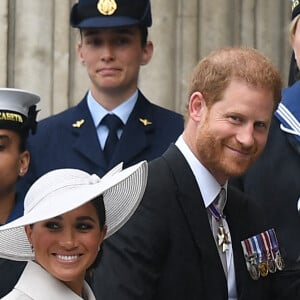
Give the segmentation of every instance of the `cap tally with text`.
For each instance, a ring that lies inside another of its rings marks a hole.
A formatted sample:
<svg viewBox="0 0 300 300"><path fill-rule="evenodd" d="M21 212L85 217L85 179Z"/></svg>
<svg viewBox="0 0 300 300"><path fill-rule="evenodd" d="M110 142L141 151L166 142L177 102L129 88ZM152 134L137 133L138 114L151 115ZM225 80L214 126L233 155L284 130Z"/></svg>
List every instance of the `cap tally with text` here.
<svg viewBox="0 0 300 300"><path fill-rule="evenodd" d="M291 19L293 20L300 12L300 2L299 0L296 0L292 1L292 15Z"/></svg>
<svg viewBox="0 0 300 300"><path fill-rule="evenodd" d="M77 28L97 28L120 27L138 25L149 27L152 25L151 7L150 0L79 0L72 8L70 18L71 26Z"/></svg>
<svg viewBox="0 0 300 300"><path fill-rule="evenodd" d="M0 88L0 128L25 132L32 130L32 133L35 133L36 129L36 117L37 113L36 109L36 105L40 100L39 96L25 90L10 88Z"/></svg>

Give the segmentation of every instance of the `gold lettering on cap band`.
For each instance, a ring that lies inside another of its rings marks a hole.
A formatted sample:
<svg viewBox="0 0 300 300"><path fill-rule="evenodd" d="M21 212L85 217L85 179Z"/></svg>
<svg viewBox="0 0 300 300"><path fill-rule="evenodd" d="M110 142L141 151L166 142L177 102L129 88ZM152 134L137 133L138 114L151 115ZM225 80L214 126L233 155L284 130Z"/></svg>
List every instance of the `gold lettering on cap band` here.
<svg viewBox="0 0 300 300"><path fill-rule="evenodd" d="M0 112L0 120L3 121L3 120L8 121L13 121L21 123L23 123L23 119L21 115L13 113L5 112Z"/></svg>
<svg viewBox="0 0 300 300"><path fill-rule="evenodd" d="M115 12L117 8L117 4L116 4L115 0L99 0L97 6L97 8L101 14L106 15L111 15Z"/></svg>

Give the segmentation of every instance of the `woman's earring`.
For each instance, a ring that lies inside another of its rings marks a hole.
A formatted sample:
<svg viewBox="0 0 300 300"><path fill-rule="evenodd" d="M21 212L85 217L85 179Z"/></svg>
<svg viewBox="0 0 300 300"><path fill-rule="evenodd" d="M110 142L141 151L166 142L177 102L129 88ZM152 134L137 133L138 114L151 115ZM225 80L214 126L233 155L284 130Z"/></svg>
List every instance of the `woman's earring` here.
<svg viewBox="0 0 300 300"><path fill-rule="evenodd" d="M31 244L30 243L32 254L35 255L35 251L33 245Z"/></svg>

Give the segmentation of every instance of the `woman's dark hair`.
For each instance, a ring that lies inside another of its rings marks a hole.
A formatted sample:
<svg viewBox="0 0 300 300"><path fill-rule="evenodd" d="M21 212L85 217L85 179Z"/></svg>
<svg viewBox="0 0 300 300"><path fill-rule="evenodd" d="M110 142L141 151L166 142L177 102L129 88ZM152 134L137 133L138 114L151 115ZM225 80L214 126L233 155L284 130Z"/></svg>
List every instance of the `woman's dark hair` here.
<svg viewBox="0 0 300 300"><path fill-rule="evenodd" d="M28 115L24 122L20 128L16 127L17 128L10 128L8 129L16 130L20 137L20 143L19 148L20 152L24 152L27 148L27 142L30 131L33 135L36 133L37 127L37 115L39 111L36 109L36 105L31 105L33 106L30 106L28 111Z"/></svg>
<svg viewBox="0 0 300 300"><path fill-rule="evenodd" d="M101 231L106 223L106 215L105 208L103 200L103 195L100 195L98 196L92 200L91 201L91 202L94 206L96 209L99 219L99 220L100 225Z"/></svg>
<svg viewBox="0 0 300 300"><path fill-rule="evenodd" d="M23 152L26 150L27 150L27 141L29 134L28 130L19 130L17 131L16 131L20 137L19 151L22 153Z"/></svg>
<svg viewBox="0 0 300 300"><path fill-rule="evenodd" d="M142 47L145 47L147 43L148 37L148 28L145 26L139 26L140 31L141 35L141 43Z"/></svg>
<svg viewBox="0 0 300 300"><path fill-rule="evenodd" d="M91 201L93 205L96 209L99 220L100 228L102 231L106 223L106 215L104 203L103 199L103 195L99 195ZM93 269L95 269L99 264L103 255L103 250L102 245L100 245L100 249L96 258L94 262L87 271L87 279L88 281L92 280L93 274Z"/></svg>

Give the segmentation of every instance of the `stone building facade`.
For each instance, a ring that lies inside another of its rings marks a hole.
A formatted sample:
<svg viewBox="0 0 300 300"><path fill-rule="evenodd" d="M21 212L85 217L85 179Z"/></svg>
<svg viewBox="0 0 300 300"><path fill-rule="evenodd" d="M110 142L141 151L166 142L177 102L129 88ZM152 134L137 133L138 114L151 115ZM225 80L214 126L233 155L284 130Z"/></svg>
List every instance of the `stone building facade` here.
<svg viewBox="0 0 300 300"><path fill-rule="evenodd" d="M255 47L270 57L280 70L286 85L287 81L290 57L291 51L288 40L288 25L290 21L291 0L152 0L153 25L150 30L150 37L154 43L154 55L149 65L142 67L140 85L144 93L154 102L171 109L182 112L187 99L186 92L187 84L192 69L199 59L215 48L231 45L239 45ZM42 100L39 106L41 110L40 119L63 110L71 105L78 103L84 95L88 87L88 79L85 71L77 59L76 46L78 39L78 32L69 26L69 15L70 9L75 0L0 0L0 25L2 29L0 33L0 86L21 88L28 89L39 94Z"/></svg>

